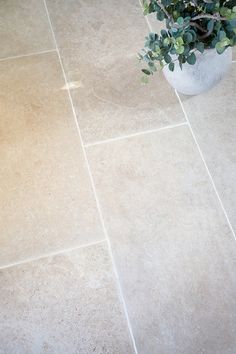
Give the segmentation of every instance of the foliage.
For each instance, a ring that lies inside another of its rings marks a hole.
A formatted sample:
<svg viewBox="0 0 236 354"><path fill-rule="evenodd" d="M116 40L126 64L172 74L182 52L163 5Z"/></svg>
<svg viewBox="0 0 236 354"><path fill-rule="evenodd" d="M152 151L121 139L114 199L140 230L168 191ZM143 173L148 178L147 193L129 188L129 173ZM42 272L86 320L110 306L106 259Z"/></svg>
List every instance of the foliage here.
<svg viewBox="0 0 236 354"><path fill-rule="evenodd" d="M144 15L155 13L157 20L161 21L165 21L166 29L161 30L160 33L150 33L146 38L145 47L139 54L140 59L147 63L148 68L141 70L146 74L143 81L146 81L148 76L152 74L157 70L156 63L160 63L161 67L167 65L172 72L178 63L182 70L182 65L186 63L194 65L196 61L196 53L199 52L203 53L205 49L211 48L215 48L219 54L223 53L227 47L236 45L236 0L173 0L143 0Z"/></svg>

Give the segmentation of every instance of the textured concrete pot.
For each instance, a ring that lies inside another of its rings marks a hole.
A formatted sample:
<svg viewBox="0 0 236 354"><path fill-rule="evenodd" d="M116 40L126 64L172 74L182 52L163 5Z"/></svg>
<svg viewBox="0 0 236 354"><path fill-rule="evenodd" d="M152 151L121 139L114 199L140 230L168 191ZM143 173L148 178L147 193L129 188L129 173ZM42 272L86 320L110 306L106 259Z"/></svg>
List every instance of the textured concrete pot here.
<svg viewBox="0 0 236 354"><path fill-rule="evenodd" d="M218 83L224 76L229 69L232 61L232 49L229 47L224 53L218 54L215 49L208 49L202 54L199 52L196 53L197 59L195 65L184 64L182 71L180 68L178 62L176 62L174 72L170 71L167 66L164 67L163 72L166 79L172 87L181 93L188 95L196 95L201 93L210 89Z"/></svg>

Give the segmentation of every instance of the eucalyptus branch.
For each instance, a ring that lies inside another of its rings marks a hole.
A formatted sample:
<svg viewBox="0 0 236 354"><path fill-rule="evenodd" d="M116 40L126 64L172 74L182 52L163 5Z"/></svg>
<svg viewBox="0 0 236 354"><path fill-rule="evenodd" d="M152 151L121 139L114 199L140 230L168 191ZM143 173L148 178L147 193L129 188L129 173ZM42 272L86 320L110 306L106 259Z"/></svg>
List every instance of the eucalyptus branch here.
<svg viewBox="0 0 236 354"><path fill-rule="evenodd" d="M203 39L207 38L212 34L214 27L213 27L208 31L206 31L208 32L203 35L198 37L200 38L198 39Z"/></svg>
<svg viewBox="0 0 236 354"><path fill-rule="evenodd" d="M172 16L168 13L163 4L159 1L157 1L157 3L158 5L167 17L169 19L173 22L173 20Z"/></svg>
<svg viewBox="0 0 236 354"><path fill-rule="evenodd" d="M178 23L173 23L171 26L171 28L181 29L185 28L183 29L187 28L190 24L193 27L195 27L201 31L202 32L207 32L207 30L203 28L200 24L193 22L188 22L190 23L184 26L184 27L180 25L176 24Z"/></svg>
<svg viewBox="0 0 236 354"><path fill-rule="evenodd" d="M222 17L218 14L213 15L207 14L201 14L192 18L192 21L196 21L196 20L205 18L209 19L220 20L220 21L227 20L227 18L226 17Z"/></svg>
<svg viewBox="0 0 236 354"><path fill-rule="evenodd" d="M195 27L201 31L202 32L207 32L207 30L205 29L197 23L191 21L189 24L190 25L193 27Z"/></svg>

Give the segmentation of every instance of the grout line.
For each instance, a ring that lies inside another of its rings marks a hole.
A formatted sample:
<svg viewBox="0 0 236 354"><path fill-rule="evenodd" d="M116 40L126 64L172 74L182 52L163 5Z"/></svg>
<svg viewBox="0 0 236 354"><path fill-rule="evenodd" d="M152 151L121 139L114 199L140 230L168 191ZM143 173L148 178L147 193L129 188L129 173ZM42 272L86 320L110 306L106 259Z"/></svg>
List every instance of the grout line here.
<svg viewBox="0 0 236 354"><path fill-rule="evenodd" d="M11 60L14 59L18 59L26 57L39 55L44 54L50 53L52 52L56 52L56 49L55 48L53 49L43 51L30 53L21 55L5 57L6 58L0 58L0 62L3 61Z"/></svg>
<svg viewBox="0 0 236 354"><path fill-rule="evenodd" d="M85 248L95 246L99 244L107 241L106 239L102 239L102 240L92 242L74 247L69 248L60 250L58 251L45 254L41 255L37 257L32 257L18 262L10 263L6 265L2 266L0 266L0 271L4 269L10 268L16 266L27 264L27 263L36 261L50 257L52 257L63 254L69 252Z"/></svg>
<svg viewBox="0 0 236 354"><path fill-rule="evenodd" d="M185 122L175 124L166 126L164 127L154 129L143 131L137 133L129 134L113 138L107 139L100 141L92 143L83 144L84 147L87 148L91 147L108 143L131 138L136 137L142 135L158 132L160 131L169 129L183 126L188 124L186 120ZM145 17L146 21L150 30L152 30L151 26L147 17L146 15ZM139 0L141 7L142 8L141 0Z"/></svg>
<svg viewBox="0 0 236 354"><path fill-rule="evenodd" d="M150 31L152 32L152 27L149 21L148 17L143 15L146 21ZM140 10L142 11L142 15L143 13L143 6L141 0L138 0L141 8Z"/></svg>
<svg viewBox="0 0 236 354"><path fill-rule="evenodd" d="M68 96L73 114L75 123L81 143L83 153L85 162L90 180L96 204L100 219L104 234L105 238L106 238L113 268L120 300L123 306L124 312L127 322L128 327L133 345L135 354L138 354L131 325L129 317L120 282L119 276L114 259L110 241L103 217L99 200L97 194L93 177L88 160L85 148L83 144L82 134L81 133L76 115L75 109L73 103L70 91L68 88ZM61 67L66 86L68 84L67 79L58 47L55 35L49 13L46 2L46 0L43 0L49 23L51 29L55 44L57 53L58 53L58 57Z"/></svg>
<svg viewBox="0 0 236 354"><path fill-rule="evenodd" d="M186 122L181 122L183 123L179 123L155 129L143 131L136 133L125 135L113 138L107 139L100 141L92 143L84 144L84 147L87 148L91 147L108 143L117 141L131 138L148 134L155 133L161 131L170 129L183 126L189 124Z"/></svg>
<svg viewBox="0 0 236 354"><path fill-rule="evenodd" d="M212 184L217 197L222 209L229 226L230 229L236 241L236 236L233 228L230 221L225 208L219 194L212 176L208 167L201 149L199 144L194 133L189 120L186 112L182 102L179 95L177 91L175 89L175 92L180 104L186 119L191 133L196 145L202 160L205 166L207 173Z"/></svg>

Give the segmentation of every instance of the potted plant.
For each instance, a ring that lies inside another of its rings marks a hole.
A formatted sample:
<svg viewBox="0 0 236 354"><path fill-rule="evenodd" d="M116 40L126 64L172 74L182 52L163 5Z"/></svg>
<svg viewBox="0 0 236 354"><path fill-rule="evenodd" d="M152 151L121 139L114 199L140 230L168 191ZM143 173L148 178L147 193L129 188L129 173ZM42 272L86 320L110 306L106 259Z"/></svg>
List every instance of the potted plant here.
<svg viewBox="0 0 236 354"><path fill-rule="evenodd" d="M232 51L231 47L236 44L236 0L143 0L144 15L155 13L157 21L165 21L165 29L160 30L160 33L150 33L146 38L145 47L139 54L139 58L147 64L147 68L142 70L145 75L142 81L147 82L149 77L157 70L157 64L159 63L168 82L176 89L180 92L189 95L198 94L211 88L222 78L229 68L232 61Z"/></svg>

